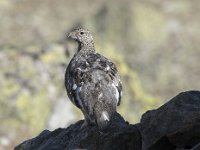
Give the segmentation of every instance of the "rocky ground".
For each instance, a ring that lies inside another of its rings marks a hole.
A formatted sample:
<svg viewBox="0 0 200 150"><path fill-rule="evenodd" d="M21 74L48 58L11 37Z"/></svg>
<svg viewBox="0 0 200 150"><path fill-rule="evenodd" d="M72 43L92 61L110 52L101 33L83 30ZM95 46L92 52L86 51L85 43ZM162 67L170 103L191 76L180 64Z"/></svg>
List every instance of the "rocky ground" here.
<svg viewBox="0 0 200 150"><path fill-rule="evenodd" d="M71 125L67 128L60 128L53 131L44 130L41 134L34 138L26 141L19 145L15 147L15 150L55 150L88 149L88 150L92 149L101 150L105 149L112 150L120 149L143 150L200 150L200 91L187 91L179 94L161 107L157 109L148 111L144 114L142 116L140 123L133 125L130 124L123 119L120 114L116 114L116 115L108 130L101 132L95 127L82 127L83 121L79 121L76 123Z"/></svg>

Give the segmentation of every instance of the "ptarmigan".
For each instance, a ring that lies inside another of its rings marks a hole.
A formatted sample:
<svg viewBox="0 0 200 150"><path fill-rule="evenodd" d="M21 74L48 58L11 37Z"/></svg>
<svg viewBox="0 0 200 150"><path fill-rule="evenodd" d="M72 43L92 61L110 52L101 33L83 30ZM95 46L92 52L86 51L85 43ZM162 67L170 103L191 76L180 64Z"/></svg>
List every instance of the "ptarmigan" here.
<svg viewBox="0 0 200 150"><path fill-rule="evenodd" d="M85 117L85 121L86 125L97 125L100 130L104 129L108 126L112 119L116 111L116 107L120 104L121 99L122 87L119 75L115 65L109 60L95 51L93 39L92 35L89 30L86 30L82 28L76 28L69 33L68 37L78 42L78 49L74 56L70 62L66 70L65 77L65 84L68 96L75 106L76 105L82 111Z"/></svg>

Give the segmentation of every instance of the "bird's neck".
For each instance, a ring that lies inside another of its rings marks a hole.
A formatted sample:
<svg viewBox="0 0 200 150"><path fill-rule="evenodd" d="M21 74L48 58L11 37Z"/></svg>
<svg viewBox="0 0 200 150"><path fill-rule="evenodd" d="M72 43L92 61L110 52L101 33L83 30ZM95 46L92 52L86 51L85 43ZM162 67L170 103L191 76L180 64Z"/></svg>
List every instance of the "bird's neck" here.
<svg viewBox="0 0 200 150"><path fill-rule="evenodd" d="M78 47L78 52L95 52L94 43L92 42L90 43L85 44L83 43L77 43L79 44Z"/></svg>

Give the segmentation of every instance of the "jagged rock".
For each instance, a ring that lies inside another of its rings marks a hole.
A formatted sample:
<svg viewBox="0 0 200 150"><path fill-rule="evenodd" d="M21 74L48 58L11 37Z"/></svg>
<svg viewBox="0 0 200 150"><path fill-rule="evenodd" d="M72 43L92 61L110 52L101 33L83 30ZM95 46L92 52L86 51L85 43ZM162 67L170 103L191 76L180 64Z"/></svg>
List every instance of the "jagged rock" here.
<svg viewBox="0 0 200 150"><path fill-rule="evenodd" d="M181 93L159 108L155 110L148 111L142 116L141 123L135 125L131 125L124 121L124 119L118 114L116 114L114 119L107 131L100 132L96 126L90 127L83 127L83 121L79 121L65 129L57 129L51 132L47 130L43 131L40 135L32 139L26 141L16 147L15 150L66 150L77 149L100 150L129 150L127 149L136 150L200 150L200 92L196 91L191 91L187 92Z"/></svg>
<svg viewBox="0 0 200 150"><path fill-rule="evenodd" d="M168 150L178 148L185 149L189 149L193 148L196 144L200 142L200 92L196 91L185 92L181 93L165 104L158 109L149 111L145 113L142 117L140 125L140 129L142 137L142 150L150 149L151 150Z"/></svg>
<svg viewBox="0 0 200 150"><path fill-rule="evenodd" d="M119 149L124 150L122 149L130 150L134 149L135 150L141 150L141 138L140 133L138 127L138 125L130 125L126 122L124 120L121 116L117 114L115 117L114 122L112 122L110 128L109 126L108 131L103 132L99 132L98 128L94 126L92 127L83 127L83 125L84 121L79 121L65 129L56 129L55 131L51 132L47 130L43 131L40 135L35 138L32 139L24 142L15 148L15 150L71 150L76 149L99 150L105 150L103 149L114 150Z"/></svg>

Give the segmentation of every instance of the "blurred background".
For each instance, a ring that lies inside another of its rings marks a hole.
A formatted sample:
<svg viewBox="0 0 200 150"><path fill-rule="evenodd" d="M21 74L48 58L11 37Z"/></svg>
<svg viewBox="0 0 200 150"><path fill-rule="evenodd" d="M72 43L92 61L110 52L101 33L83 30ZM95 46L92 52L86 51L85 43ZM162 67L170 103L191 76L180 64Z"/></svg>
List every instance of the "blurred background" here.
<svg viewBox="0 0 200 150"><path fill-rule="evenodd" d="M66 41L66 35L72 28L81 25L92 31L95 41L95 45L98 52L111 59L117 66L122 78L123 86L123 94L122 103L118 110L126 120L133 124L139 122L142 113L150 109L155 109L182 91L200 89L200 84L199 80L200 72L200 18L200 0L175 0L171 1L153 0L112 0L108 1L104 0L89 0L85 1L77 0L31 0L0 0L0 16L1 20L0 27L0 66L1 70L0 77L0 150L4 150L11 149L18 144L27 139L32 138L45 129L53 130L60 127L64 128L78 120L83 118L82 114L72 104L68 99L64 86L64 74L67 66L75 51L74 44Z"/></svg>

